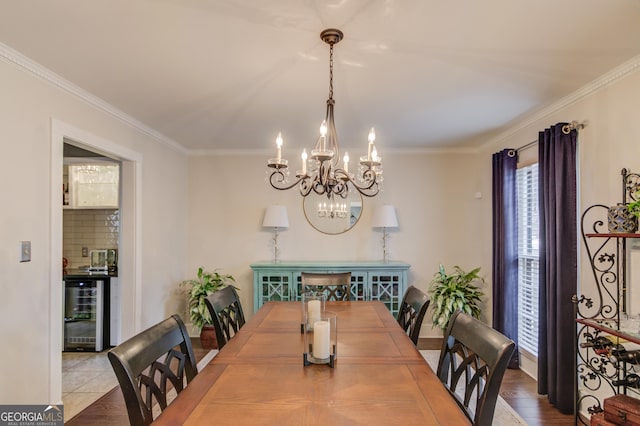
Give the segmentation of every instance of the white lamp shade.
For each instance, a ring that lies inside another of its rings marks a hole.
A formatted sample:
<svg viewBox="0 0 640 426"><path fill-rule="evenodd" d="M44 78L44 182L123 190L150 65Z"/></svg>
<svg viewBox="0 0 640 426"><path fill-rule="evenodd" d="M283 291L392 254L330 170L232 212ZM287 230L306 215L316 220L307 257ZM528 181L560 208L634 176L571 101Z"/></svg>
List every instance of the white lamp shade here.
<svg viewBox="0 0 640 426"><path fill-rule="evenodd" d="M263 227L272 228L288 228L289 224L288 218L287 211L285 206L277 205L272 205L267 207L265 213L263 223Z"/></svg>
<svg viewBox="0 0 640 426"><path fill-rule="evenodd" d="M399 226L394 206L388 205L384 205L376 208L373 215L372 223L372 227L377 228L395 228Z"/></svg>

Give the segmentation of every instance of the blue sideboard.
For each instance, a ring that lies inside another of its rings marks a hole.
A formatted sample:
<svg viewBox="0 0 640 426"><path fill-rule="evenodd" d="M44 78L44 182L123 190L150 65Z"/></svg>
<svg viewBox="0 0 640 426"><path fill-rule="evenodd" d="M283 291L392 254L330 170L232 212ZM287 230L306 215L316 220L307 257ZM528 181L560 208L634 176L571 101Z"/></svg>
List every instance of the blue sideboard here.
<svg viewBox="0 0 640 426"><path fill-rule="evenodd" d="M299 300L302 293L301 282L301 272L329 273L351 272L351 300L380 300L387 306L394 316L397 316L401 301L407 286L407 272L411 265L400 262L333 262L288 261L279 263L267 262L255 263L251 265L254 277L254 314L266 301L294 301Z"/></svg>

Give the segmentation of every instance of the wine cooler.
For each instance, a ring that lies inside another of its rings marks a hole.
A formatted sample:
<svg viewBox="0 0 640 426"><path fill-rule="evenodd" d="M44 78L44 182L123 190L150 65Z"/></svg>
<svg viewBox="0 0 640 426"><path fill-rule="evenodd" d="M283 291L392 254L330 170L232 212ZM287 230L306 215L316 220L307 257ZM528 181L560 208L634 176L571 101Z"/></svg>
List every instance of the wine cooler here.
<svg viewBox="0 0 640 426"><path fill-rule="evenodd" d="M105 347L105 337L109 338L105 334L105 306L108 313L108 302L105 298L105 280L94 278L83 279L79 278L65 279L64 302L64 326L63 347L65 351L102 351Z"/></svg>

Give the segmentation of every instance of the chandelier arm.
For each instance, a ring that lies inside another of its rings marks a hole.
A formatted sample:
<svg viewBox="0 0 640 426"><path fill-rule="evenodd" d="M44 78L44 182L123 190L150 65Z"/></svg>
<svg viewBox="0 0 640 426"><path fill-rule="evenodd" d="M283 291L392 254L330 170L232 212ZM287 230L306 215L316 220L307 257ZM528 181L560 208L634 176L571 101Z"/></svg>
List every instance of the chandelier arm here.
<svg viewBox="0 0 640 426"><path fill-rule="evenodd" d="M300 193L303 197L305 197L310 193L313 188L313 182L311 182L311 178L308 176L306 176L302 178L301 177L299 189Z"/></svg>
<svg viewBox="0 0 640 426"><path fill-rule="evenodd" d="M323 195L327 192L327 188L326 187L318 178L318 176L317 175L312 184L312 187L314 192L319 195Z"/></svg>
<svg viewBox="0 0 640 426"><path fill-rule="evenodd" d="M269 181L272 187L279 190L287 190L292 188L302 181L306 176L302 176L296 181L289 185L279 185L285 183L285 176L283 172L279 170L274 170L270 176Z"/></svg>
<svg viewBox="0 0 640 426"><path fill-rule="evenodd" d="M356 189L361 195L368 197L372 197L378 194L379 188L375 171L371 169L368 169L363 172L363 177L366 182L371 182L367 185L358 185L355 180L351 178L351 176L342 169L336 169L335 172L336 177L342 180L344 185L347 185L347 181L351 183L352 187Z"/></svg>

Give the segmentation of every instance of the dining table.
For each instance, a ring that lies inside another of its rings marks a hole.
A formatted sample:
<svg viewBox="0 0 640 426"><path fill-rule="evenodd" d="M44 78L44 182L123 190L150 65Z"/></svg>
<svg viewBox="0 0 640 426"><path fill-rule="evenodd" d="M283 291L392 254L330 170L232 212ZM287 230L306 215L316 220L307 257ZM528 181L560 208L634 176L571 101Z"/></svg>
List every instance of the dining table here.
<svg viewBox="0 0 640 426"><path fill-rule="evenodd" d="M214 424L261 425L469 425L468 419L385 305L379 301L327 301L325 309L337 314L337 346L334 367L324 364L305 365L303 361L304 337L301 331L302 309L300 302L267 302L258 311L199 373L158 417L153 425L209 425Z"/></svg>

